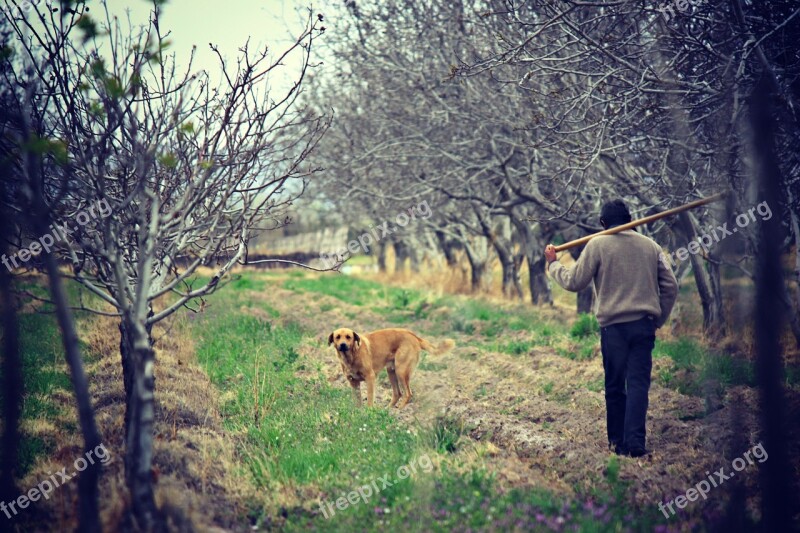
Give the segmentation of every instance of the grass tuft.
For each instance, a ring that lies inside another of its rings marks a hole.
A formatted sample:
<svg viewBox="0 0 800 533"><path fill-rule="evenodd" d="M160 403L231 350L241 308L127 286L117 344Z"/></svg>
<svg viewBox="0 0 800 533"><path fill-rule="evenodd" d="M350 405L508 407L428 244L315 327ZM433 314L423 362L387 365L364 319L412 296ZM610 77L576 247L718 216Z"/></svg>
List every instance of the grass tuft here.
<svg viewBox="0 0 800 533"><path fill-rule="evenodd" d="M591 336L595 336L600 332L599 324L595 316L590 314L581 313L570 329L570 336L581 339L584 339Z"/></svg>

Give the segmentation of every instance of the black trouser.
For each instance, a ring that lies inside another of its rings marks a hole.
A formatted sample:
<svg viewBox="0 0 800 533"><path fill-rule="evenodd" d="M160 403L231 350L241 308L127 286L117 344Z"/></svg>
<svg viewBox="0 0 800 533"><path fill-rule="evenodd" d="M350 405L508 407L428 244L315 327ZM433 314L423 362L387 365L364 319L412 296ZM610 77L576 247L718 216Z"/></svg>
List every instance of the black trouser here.
<svg viewBox="0 0 800 533"><path fill-rule="evenodd" d="M601 346L605 376L605 394L607 414L607 428L609 444L618 445L625 450L645 449L646 430L645 426L652 365L652 351L654 346L656 326L654 320L648 316L636 321L614 324L601 328Z"/></svg>

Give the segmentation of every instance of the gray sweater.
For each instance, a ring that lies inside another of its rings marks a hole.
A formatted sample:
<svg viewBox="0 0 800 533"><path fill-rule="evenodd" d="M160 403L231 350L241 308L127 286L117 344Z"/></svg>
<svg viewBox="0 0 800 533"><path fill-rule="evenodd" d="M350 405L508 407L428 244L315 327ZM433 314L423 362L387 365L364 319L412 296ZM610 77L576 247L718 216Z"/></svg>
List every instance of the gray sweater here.
<svg viewBox="0 0 800 533"><path fill-rule="evenodd" d="M602 327L617 323L633 321L648 315L655 317L657 327L661 327L667 320L677 298L677 281L671 269L662 259L662 250L656 242L632 230L627 230L617 234L598 236L589 241L575 265L568 269L555 260L549 266L548 271L555 281L567 291L581 291L594 280L597 297L597 320Z"/></svg>

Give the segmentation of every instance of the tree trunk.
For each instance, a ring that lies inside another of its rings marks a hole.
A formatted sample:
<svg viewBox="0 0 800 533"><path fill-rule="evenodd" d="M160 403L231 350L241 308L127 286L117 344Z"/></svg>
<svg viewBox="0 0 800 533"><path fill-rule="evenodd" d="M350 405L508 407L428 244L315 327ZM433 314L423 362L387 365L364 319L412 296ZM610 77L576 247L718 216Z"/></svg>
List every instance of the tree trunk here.
<svg viewBox="0 0 800 533"><path fill-rule="evenodd" d="M133 389L133 385L135 374L135 342L136 336L135 329L130 320L122 319L118 326L120 333L120 351L123 374L123 380L125 392L126 406L130 406L131 397ZM152 345L152 325L146 325L145 330L149 344ZM126 438L130 419L130 409L126 409L125 418ZM148 319L154 314L151 308L148 313Z"/></svg>
<svg viewBox="0 0 800 533"><path fill-rule="evenodd" d="M394 242L395 258L395 273L405 272L406 268L406 260L410 258L408 247L405 242L401 241Z"/></svg>
<svg viewBox="0 0 800 533"><path fill-rule="evenodd" d="M544 246L541 242L549 241L552 237L552 232L548 231L539 236L534 231L524 217L512 215L511 220L517 230L517 234L521 241L528 267L529 275L529 290L532 304L537 305L541 303L553 304L552 294L545 269L545 261L543 253Z"/></svg>
<svg viewBox="0 0 800 533"><path fill-rule="evenodd" d="M125 426L126 430L126 449L125 464L126 480L131 497L132 517L137 527L145 531L159 530L158 523L158 514L154 499L152 471L155 385L154 372L155 355L152 346L152 326L148 325L135 324L129 319L123 319L119 326L121 336L120 347L126 396ZM152 315L151 308L148 315Z"/></svg>
<svg viewBox="0 0 800 533"><path fill-rule="evenodd" d="M486 261L474 261L470 258L471 272L471 288L472 292L479 292L483 290L484 286L484 279L486 268ZM470 257L468 254L468 260Z"/></svg>
<svg viewBox="0 0 800 533"><path fill-rule="evenodd" d="M420 268L421 262L420 245L417 243L408 246L409 255L408 253L409 258L411 271L414 273L420 273Z"/></svg>
<svg viewBox="0 0 800 533"><path fill-rule="evenodd" d="M491 225L480 210L475 209L476 214L486 239L491 243L497 255L501 265L502 275L502 292L505 298L514 298L514 291L519 285L517 268L511 240L511 227L508 217L503 218L498 224ZM522 297L521 293L517 296Z"/></svg>
<svg viewBox="0 0 800 533"><path fill-rule="evenodd" d="M543 256L535 259L530 256L527 257L529 270L529 285L532 303L536 305L548 303L552 306L553 302L552 293L546 275L545 267L546 261Z"/></svg>
<svg viewBox="0 0 800 533"><path fill-rule="evenodd" d="M524 300L524 292L521 281L521 269L523 264L525 260L525 256L524 251L517 251L519 252L514 254L514 269L515 273L514 284L514 289L519 300Z"/></svg>
<svg viewBox="0 0 800 533"><path fill-rule="evenodd" d="M152 467L153 451L155 378L154 373L155 356L148 328L142 324L129 324L124 328L132 341L132 352L129 353L128 370L133 375L125 376L131 387L127 405L127 419L126 476L131 498L133 516L138 528L146 531L161 530L154 496Z"/></svg>
<svg viewBox="0 0 800 533"><path fill-rule="evenodd" d="M507 298L512 298L516 295L514 293L515 287L515 281L518 277L515 263L513 255L508 247L504 243L500 243L497 239L492 239L492 243L498 256L501 265L502 275L502 293Z"/></svg>
<svg viewBox="0 0 800 533"><path fill-rule="evenodd" d="M134 371L133 366L134 355L133 340L133 333L131 328L125 320L121 320L118 326L120 333L120 355L122 370L126 404L126 408L124 422L127 436L128 427L130 427L130 400L132 392Z"/></svg>
<svg viewBox="0 0 800 533"><path fill-rule="evenodd" d="M98 449L102 443L96 424L87 377L84 370L78 339L73 317L58 269L58 264L54 256L48 253L45 258L50 285L50 290L56 310L56 314L61 331L66 360L69 368L76 401L79 421L84 441L84 457L92 457L88 454ZM78 478L79 498L79 519L78 530L82 532L92 532L101 531L98 502L98 485L101 463L87 460L87 468L80 473Z"/></svg>
<svg viewBox="0 0 800 533"><path fill-rule="evenodd" d="M484 279L487 261L478 257L471 248L470 246L465 246L466 255L470 266L471 292L480 292L484 287Z"/></svg>
<svg viewBox="0 0 800 533"><path fill-rule="evenodd" d="M22 363L19 347L19 331L12 285L12 274L4 267L0 266L0 305L2 309L2 328L3 333L2 346L3 403L3 425L2 446L0 450L0 502L10 502L18 496L14 475L17 464L19 435L19 421L21 410L23 390L22 371ZM8 226L4 216L0 213L0 232L4 233ZM0 520L5 521L7 517L1 516ZM3 252L7 248L2 246ZM5 243L3 238L0 242Z"/></svg>
<svg viewBox="0 0 800 533"><path fill-rule="evenodd" d="M80 345L73 316L55 256L45 249L43 255L56 316L61 332L62 342L74 392L79 423L84 441L84 457L88 458L100 447L102 443L95 419L91 396L80 350ZM86 460L87 466L78 476L79 500L79 516L78 531L91 532L101 531L98 501L98 483L101 463ZM32 226L39 235L46 235L50 229L50 209L45 203L45 193L41 186L41 182L34 178L28 186L32 194L31 217ZM39 177L41 169L40 155L31 152L26 154L28 176Z"/></svg>
<svg viewBox="0 0 800 533"><path fill-rule="evenodd" d="M706 270L704 260L699 254L691 253L689 255L699 296L701 300L704 320L704 331L707 336L712 339L718 338L725 333L724 315L720 281L718 268L713 268L710 272ZM684 212L678 215L684 246L696 238L695 226L688 214Z"/></svg>
<svg viewBox="0 0 800 533"><path fill-rule="evenodd" d="M761 417L761 435L764 448L769 451L769 459L760 470L761 478L761 506L764 531L788 531L792 529L793 508L791 502L794 472L787 448L788 438L785 419L786 404L783 386L783 360L780 339L783 328L783 306L774 303L786 291L781 264L781 246L784 233L778 216L760 223L759 245L756 268L756 304L755 308L756 356L756 373L758 381ZM775 153L773 111L770 105L776 95L763 83L754 92L751 115L757 174L760 192L766 202L777 211L781 205L780 190L781 173Z"/></svg>
<svg viewBox="0 0 800 533"><path fill-rule="evenodd" d="M500 259L501 264L502 276L501 290L505 298L513 298L514 277L515 277L513 261L510 257L505 257Z"/></svg>
<svg viewBox="0 0 800 533"><path fill-rule="evenodd" d="M794 235L794 274L795 280L798 285L798 289L795 292L795 309L800 311L800 226L797 215L792 207L791 211L792 231ZM800 345L800 339L798 339L798 345Z"/></svg>
<svg viewBox="0 0 800 533"><path fill-rule="evenodd" d="M379 242L375 245L376 253L378 270L382 273L386 273L386 256L388 244L383 242Z"/></svg>
<svg viewBox="0 0 800 533"><path fill-rule="evenodd" d="M435 233L440 248L446 260L447 265L452 268L458 267L458 261L456 253L457 245L456 241L448 240L446 235L442 231L438 230Z"/></svg>
<svg viewBox="0 0 800 533"><path fill-rule="evenodd" d="M463 245L466 256L470 266L471 291L474 293L482 291L485 287L485 278L488 261L488 255L486 241L478 241L477 244L481 249L485 253L479 254L476 249L476 244L468 241L466 237L463 237Z"/></svg>

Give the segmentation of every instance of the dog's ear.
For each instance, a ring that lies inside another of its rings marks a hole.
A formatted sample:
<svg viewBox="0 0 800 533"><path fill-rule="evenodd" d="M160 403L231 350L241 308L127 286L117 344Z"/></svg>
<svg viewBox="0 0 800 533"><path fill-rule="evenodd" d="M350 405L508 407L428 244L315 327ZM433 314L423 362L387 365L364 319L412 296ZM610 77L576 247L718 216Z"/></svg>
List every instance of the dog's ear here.
<svg viewBox="0 0 800 533"><path fill-rule="evenodd" d="M360 347L361 341L360 337L354 330L353 332L354 338L354 342L358 344Z"/></svg>
<svg viewBox="0 0 800 533"><path fill-rule="evenodd" d="M335 334L331 333L328 338L329 347L334 341L334 335Z"/></svg>

